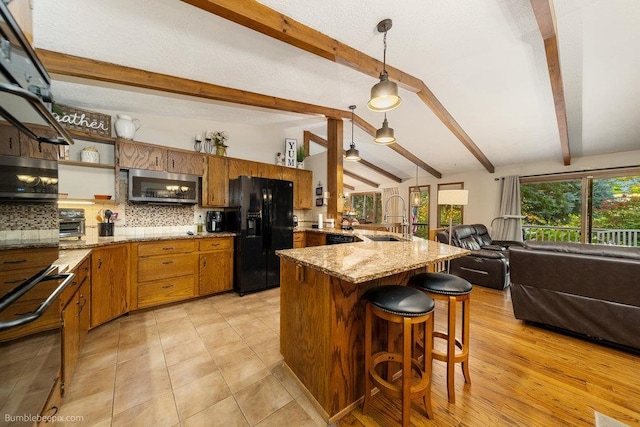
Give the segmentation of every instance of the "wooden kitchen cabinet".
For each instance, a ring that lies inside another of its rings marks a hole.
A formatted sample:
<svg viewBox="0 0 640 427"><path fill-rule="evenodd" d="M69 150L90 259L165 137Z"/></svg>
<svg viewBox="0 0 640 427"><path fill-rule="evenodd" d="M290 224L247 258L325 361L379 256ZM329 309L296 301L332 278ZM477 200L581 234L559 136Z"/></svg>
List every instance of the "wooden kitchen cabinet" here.
<svg viewBox="0 0 640 427"><path fill-rule="evenodd" d="M20 133L20 147L21 155L37 159L52 160L58 160L58 146L53 144L40 142L36 140L29 138L26 134ZM58 135L56 132L49 129L38 132L44 136L54 138Z"/></svg>
<svg viewBox="0 0 640 427"><path fill-rule="evenodd" d="M306 247L317 246L321 246L326 244L326 236L324 233L316 232L305 232L305 241Z"/></svg>
<svg viewBox="0 0 640 427"><path fill-rule="evenodd" d="M226 157L218 156L208 156L207 171L203 179L202 198L202 206L207 207L227 207L229 203L229 177L228 162Z"/></svg>
<svg viewBox="0 0 640 427"><path fill-rule="evenodd" d="M259 163L252 161L240 159L230 158L228 160L228 179L230 180L235 179L241 176L260 177Z"/></svg>
<svg viewBox="0 0 640 427"><path fill-rule="evenodd" d="M233 237L226 237L224 238L216 238L201 240L199 243L199 266L198 295L207 295L227 291L233 289Z"/></svg>
<svg viewBox="0 0 640 427"><path fill-rule="evenodd" d="M313 201L312 186L312 171L283 167L281 171L282 180L292 181L294 184L294 209L311 209Z"/></svg>
<svg viewBox="0 0 640 427"><path fill-rule="evenodd" d="M167 150L167 171L173 173L187 174L199 176L203 176L205 168L205 157L203 154L199 154L181 151Z"/></svg>
<svg viewBox="0 0 640 427"><path fill-rule="evenodd" d="M62 331L62 373L63 395L68 389L74 372L90 326L90 308L89 304L90 300L90 281L85 281L77 290L72 297L63 308L62 315L63 326Z"/></svg>
<svg viewBox="0 0 640 427"><path fill-rule="evenodd" d="M197 252L198 245L195 240L169 240L158 242L145 242L133 244L133 253L138 255L131 261L134 265L131 278L134 283L136 308L144 308L185 299L195 296L195 288L197 269Z"/></svg>
<svg viewBox="0 0 640 427"><path fill-rule="evenodd" d="M159 171L165 170L167 163L167 150L159 146L118 139L116 143L117 145L117 155L119 168L126 169L132 168Z"/></svg>
<svg viewBox="0 0 640 427"><path fill-rule="evenodd" d="M5 125L0 125L0 155L16 156L20 156L20 133L17 128L11 126Z"/></svg>
<svg viewBox="0 0 640 427"><path fill-rule="evenodd" d="M58 257L58 248L41 248L39 249L20 249L0 251L0 288L3 295L29 279L37 271L49 267ZM0 321L14 320L36 309L43 299L47 298L60 283L56 280L51 280L40 284L19 299L4 311L0 312ZM40 318L23 326L0 332L0 342L60 327L60 303L54 303Z"/></svg>
<svg viewBox="0 0 640 427"><path fill-rule="evenodd" d="M305 234L307 233L303 232L294 232L293 235L293 248L304 248L306 244Z"/></svg>
<svg viewBox="0 0 640 427"><path fill-rule="evenodd" d="M97 248L93 249L91 260L91 296L90 300L91 314L91 327L95 327L119 316L127 312L129 308L129 262L128 258L129 250L128 243Z"/></svg>

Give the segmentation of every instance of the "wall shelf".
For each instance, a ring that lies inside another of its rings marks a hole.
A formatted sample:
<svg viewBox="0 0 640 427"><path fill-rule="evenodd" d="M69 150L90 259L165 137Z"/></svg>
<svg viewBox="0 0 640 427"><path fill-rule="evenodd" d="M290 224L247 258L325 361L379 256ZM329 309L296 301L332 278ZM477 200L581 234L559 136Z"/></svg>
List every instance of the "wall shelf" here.
<svg viewBox="0 0 640 427"><path fill-rule="evenodd" d="M89 167L94 168L115 169L115 166L112 164L94 163L69 160L59 160L59 164L74 166Z"/></svg>
<svg viewBox="0 0 640 427"><path fill-rule="evenodd" d="M106 136L95 134L74 130L67 129L67 131L74 139L78 139L88 141L112 145L115 145L115 137Z"/></svg>

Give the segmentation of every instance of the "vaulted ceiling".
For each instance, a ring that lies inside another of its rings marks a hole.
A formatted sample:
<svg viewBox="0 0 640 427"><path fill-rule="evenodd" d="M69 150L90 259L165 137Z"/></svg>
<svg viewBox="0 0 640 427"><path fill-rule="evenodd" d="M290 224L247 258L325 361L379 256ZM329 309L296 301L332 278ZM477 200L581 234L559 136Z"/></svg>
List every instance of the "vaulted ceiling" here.
<svg viewBox="0 0 640 427"><path fill-rule="evenodd" d="M448 174L470 170L487 170L506 165L545 161L569 164L572 158L640 149L639 109L640 81L636 74L640 66L640 2L633 0L474 0L462 2L426 0L406 0L401 3L377 0L344 1L240 0L139 1L109 0L88 4L80 0L34 2L34 40L37 48L284 99L348 113L348 105L355 104L360 126L355 131L355 143L365 159L402 180L415 176L415 162L430 173ZM58 101L82 108L130 111L152 114L205 118L216 117L216 121L267 125L300 126L321 138L326 138L326 118L321 114L302 114L181 96L166 101L164 94L56 76L54 88ZM371 86L377 82L384 39L376 30L377 22L390 17L394 24L387 37L387 61L392 79L399 80L403 105L387 114L402 150L374 145L365 130L381 126L383 115L366 109ZM376 182L389 182L389 178L363 164L348 164L345 169ZM344 139L346 150L351 140L351 129L347 120ZM301 37L313 34L313 29L320 33L305 44ZM253 17L264 6L270 9Z"/></svg>

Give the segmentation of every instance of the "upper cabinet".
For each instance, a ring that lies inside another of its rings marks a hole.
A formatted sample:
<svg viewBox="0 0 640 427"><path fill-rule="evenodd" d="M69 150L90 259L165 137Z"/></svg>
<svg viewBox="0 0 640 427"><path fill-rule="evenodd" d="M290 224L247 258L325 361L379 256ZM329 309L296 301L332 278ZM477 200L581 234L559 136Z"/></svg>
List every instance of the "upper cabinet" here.
<svg viewBox="0 0 640 427"><path fill-rule="evenodd" d="M181 151L167 150L167 171L173 173L188 174L200 176L204 176L205 166L205 156L202 154L185 152Z"/></svg>
<svg viewBox="0 0 640 427"><path fill-rule="evenodd" d="M206 207L227 207L229 204L229 163L227 157L215 156L208 156L207 172L202 181L202 205Z"/></svg>
<svg viewBox="0 0 640 427"><path fill-rule="evenodd" d="M124 169L141 169L157 171L165 171L173 173L188 174L200 176L204 176L205 166L205 156L201 154L178 150L167 149L156 145L148 144L126 140L117 139L118 153L118 167Z"/></svg>
<svg viewBox="0 0 640 427"><path fill-rule="evenodd" d="M42 143L36 140L31 139L25 134L18 131L15 127L7 125L0 125L0 154L2 155L30 157L39 159L54 160L58 160L58 146L47 143ZM44 135L54 137L55 131L46 129L41 132ZM50 131L51 135L47 135Z"/></svg>
<svg viewBox="0 0 640 427"><path fill-rule="evenodd" d="M125 169L132 168L159 171L165 170L166 162L167 150L158 146L118 139L117 143L118 151L118 166Z"/></svg>

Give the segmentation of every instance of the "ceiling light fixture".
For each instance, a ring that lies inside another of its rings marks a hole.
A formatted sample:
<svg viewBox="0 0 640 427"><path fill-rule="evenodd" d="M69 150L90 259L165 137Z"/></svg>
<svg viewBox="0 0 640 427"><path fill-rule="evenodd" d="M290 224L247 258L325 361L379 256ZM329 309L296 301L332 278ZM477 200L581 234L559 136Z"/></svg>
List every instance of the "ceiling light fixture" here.
<svg viewBox="0 0 640 427"><path fill-rule="evenodd" d="M389 81L388 74L386 70L386 47L387 49L386 39L388 30L392 27L392 19L384 19L378 23L377 27L378 33L384 33L383 68L380 74L380 81L371 88L371 97L367 105L370 110L380 112L384 112L392 110L398 107L401 103L401 99L398 94L398 88L395 82Z"/></svg>
<svg viewBox="0 0 640 427"><path fill-rule="evenodd" d="M415 186L411 192L410 194L410 198L411 206L418 207L422 205L422 195L420 191L420 189L418 185L418 165L416 165L416 182Z"/></svg>
<svg viewBox="0 0 640 427"><path fill-rule="evenodd" d="M354 135L354 111L357 105L350 105L349 108L351 111L351 119L352 135L350 147L346 152L345 156L345 160L350 161L360 161L361 159L359 155L359 151L355 148Z"/></svg>
<svg viewBox="0 0 640 427"><path fill-rule="evenodd" d="M376 135L374 139L374 143L381 145L389 145L395 143L396 139L394 135L394 129L388 126L388 122L386 116L386 112L382 127L376 130Z"/></svg>

